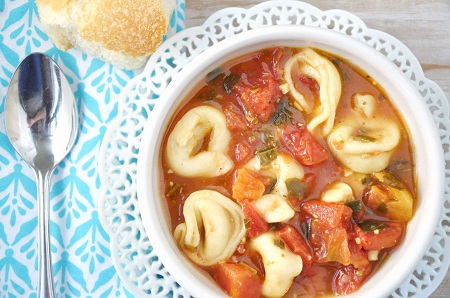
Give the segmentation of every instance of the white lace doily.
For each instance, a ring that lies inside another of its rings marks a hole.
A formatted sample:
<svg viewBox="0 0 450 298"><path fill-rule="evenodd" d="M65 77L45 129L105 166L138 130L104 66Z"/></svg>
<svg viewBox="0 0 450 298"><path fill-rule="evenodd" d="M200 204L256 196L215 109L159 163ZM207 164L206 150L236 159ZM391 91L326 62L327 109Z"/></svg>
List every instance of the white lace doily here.
<svg viewBox="0 0 450 298"><path fill-rule="evenodd" d="M136 296L189 297L189 293L180 287L167 271L152 249L151 240L146 234L140 216L136 192L136 165L140 144L141 134L153 107L173 76L198 54L210 46L228 37L251 29L268 25L293 24L322 27L348 34L359 40L368 44L385 55L399 67L415 84L426 102L438 127L444 150L446 165L445 203L439 224L430 247L412 275L393 293L391 297L425 297L430 295L442 281L449 266L450 236L450 125L448 100L439 86L425 77L422 69L416 58L404 44L388 34L367 28L363 21L349 12L338 10L322 11L308 4L297 1L268 1L248 9L230 8L219 11L211 16L203 25L185 30L166 40L152 56L142 74L131 80L122 92L119 102L117 118L110 125L104 138L100 153L99 170L104 191L98 205L101 223L110 236L110 247L116 270L129 290Z"/></svg>

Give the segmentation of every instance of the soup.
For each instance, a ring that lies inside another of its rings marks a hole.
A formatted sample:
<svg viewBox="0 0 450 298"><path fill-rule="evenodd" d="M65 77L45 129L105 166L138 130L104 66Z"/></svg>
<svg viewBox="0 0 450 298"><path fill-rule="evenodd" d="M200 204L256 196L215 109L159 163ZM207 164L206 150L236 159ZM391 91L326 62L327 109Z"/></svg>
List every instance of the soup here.
<svg viewBox="0 0 450 298"><path fill-rule="evenodd" d="M169 208L174 237L180 249L189 259L207 272L227 294L233 297L288 297L350 294L358 290L364 282L401 242L408 222L413 217L416 198L414 164L406 127L380 86L365 73L344 60L316 49L277 47L249 54L229 62L214 70L196 86L175 115L165 134L161 155L162 188Z"/></svg>

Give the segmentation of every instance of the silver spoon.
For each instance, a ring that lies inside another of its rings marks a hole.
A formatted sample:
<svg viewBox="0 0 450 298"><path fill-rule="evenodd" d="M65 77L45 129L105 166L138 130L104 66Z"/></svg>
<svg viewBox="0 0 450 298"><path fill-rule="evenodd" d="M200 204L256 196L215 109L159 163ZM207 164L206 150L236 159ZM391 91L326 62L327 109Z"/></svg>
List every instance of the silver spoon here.
<svg viewBox="0 0 450 298"><path fill-rule="evenodd" d="M50 184L52 174L57 164L67 155L74 143L78 132L78 114L73 93L63 73L57 64L47 55L40 53L33 53L28 56L20 63L11 80L7 93L4 111L6 131L13 146L18 153L32 168L36 174L37 186L38 221L38 275L38 297L55 297L54 292L49 230L50 194Z"/></svg>

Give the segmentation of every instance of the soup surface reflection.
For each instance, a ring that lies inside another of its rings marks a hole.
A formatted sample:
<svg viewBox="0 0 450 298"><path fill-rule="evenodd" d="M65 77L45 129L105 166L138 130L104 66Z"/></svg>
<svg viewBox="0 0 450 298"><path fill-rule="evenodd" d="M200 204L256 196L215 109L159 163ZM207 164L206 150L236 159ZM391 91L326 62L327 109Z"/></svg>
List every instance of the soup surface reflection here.
<svg viewBox="0 0 450 298"><path fill-rule="evenodd" d="M162 188L169 208L174 237L181 251L193 262L208 272L221 288L232 297L273 297L316 296L329 294L344 295L357 291L376 269L402 241L408 221L413 217L416 200L414 165L407 130L381 87L369 76L340 58L313 48L285 48L277 47L249 54L229 62L213 71L193 89L172 120L165 135L161 155Z"/></svg>

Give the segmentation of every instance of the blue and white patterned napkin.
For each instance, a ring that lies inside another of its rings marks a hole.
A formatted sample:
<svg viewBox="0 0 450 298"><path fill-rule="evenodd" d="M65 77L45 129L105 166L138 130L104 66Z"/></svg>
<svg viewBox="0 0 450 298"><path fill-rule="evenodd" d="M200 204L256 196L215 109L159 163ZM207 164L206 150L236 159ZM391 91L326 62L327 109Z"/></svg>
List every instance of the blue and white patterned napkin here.
<svg viewBox="0 0 450 298"><path fill-rule="evenodd" d="M53 58L60 66L68 79L76 98L80 115L80 131L74 148L56 169L52 179L51 200L51 244L55 290L58 297L132 297L132 294L125 289L114 268L109 247L109 237L99 222L96 199L101 195L101 189L97 166L98 153L103 136L109 123L117 114L117 99L122 89L139 71L129 71L123 70L86 55L75 49L64 52L57 49L41 29L36 6L34 0L0 0L0 297L35 297L37 289L37 217L36 184L34 174L31 169L15 152L6 135L3 115L6 93L11 76L22 59L31 52L44 52ZM184 29L184 0L177 0L178 5L170 24L171 33Z"/></svg>

